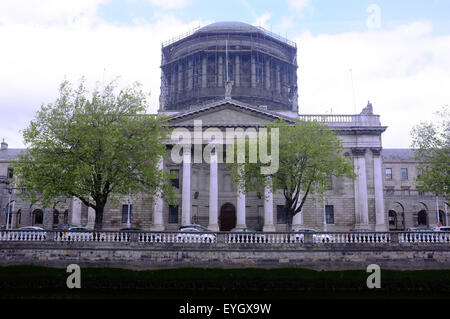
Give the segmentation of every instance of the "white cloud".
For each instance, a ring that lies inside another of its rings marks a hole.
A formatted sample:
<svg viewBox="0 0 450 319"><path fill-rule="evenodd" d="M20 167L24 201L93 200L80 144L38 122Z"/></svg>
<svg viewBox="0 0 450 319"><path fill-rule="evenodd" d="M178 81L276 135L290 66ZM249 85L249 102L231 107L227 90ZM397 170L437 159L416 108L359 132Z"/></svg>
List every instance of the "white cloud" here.
<svg viewBox="0 0 450 319"><path fill-rule="evenodd" d="M268 22L271 18L272 14L267 12L266 12L259 16L257 17L254 22L253 25L260 26L264 28L268 29L270 28L268 24Z"/></svg>
<svg viewBox="0 0 450 319"><path fill-rule="evenodd" d="M287 0L288 5L291 10L295 11L296 14L302 14L305 9L309 6L310 2L310 0Z"/></svg>
<svg viewBox="0 0 450 319"><path fill-rule="evenodd" d="M0 25L22 24L33 25L66 24L77 22L92 22L96 17L97 10L99 5L107 2L110 0L21 0L2 0L0 3Z"/></svg>
<svg viewBox="0 0 450 319"><path fill-rule="evenodd" d="M151 24L143 20L131 26L117 26L103 22L92 24L77 22L66 25L40 25L16 24L0 25L0 39L2 39L2 48L0 54L0 138L5 138L11 147L23 147L21 135L18 131L25 128L43 103L51 103L56 99L58 87L65 76L75 84L84 74L90 87L94 87L96 81L109 81L118 76L121 76L120 85L127 85L135 81L140 81L146 91L151 93L150 100L151 107L149 112L157 112L160 83L161 43L198 26L200 22L183 23L173 16L159 14Z"/></svg>
<svg viewBox="0 0 450 319"><path fill-rule="evenodd" d="M84 74L92 87L95 81L107 82L118 75L122 77L121 86L139 80L147 91L151 91L150 112L157 112L160 83L161 43L198 25L198 21L183 23L172 15L159 13L154 16L154 24L141 19L131 26L115 26L99 19L96 14L100 0L93 6L86 1L65 1L75 6L69 11L66 6L54 7L51 12L39 9L37 3L42 1L29 1L31 7L24 8L24 17L12 10L4 11L11 2L0 2L0 38L2 42L0 53L0 138L4 137L11 147L23 147L21 136L18 131L26 127L42 103L55 101L58 86L65 76L74 83ZM373 103L375 113L380 114L383 125L389 126L383 137L384 147L408 147L410 143L409 133L412 126L423 120L431 119L431 114L445 104L450 104L450 59L450 36L434 35L431 24L422 22L406 25L390 30L315 35L305 33L293 38L298 45L300 113L326 113L332 108L333 113L355 113L353 102L349 69L352 69L357 102L356 112L360 112L369 100ZM260 17L265 24L272 17L266 13ZM34 17L30 12L35 9L37 13Z"/></svg>
<svg viewBox="0 0 450 319"><path fill-rule="evenodd" d="M156 6L161 9L165 10L169 10L178 9L185 7L192 1L190 0L148 0L152 5Z"/></svg>
<svg viewBox="0 0 450 319"><path fill-rule="evenodd" d="M314 36L307 32L295 38L298 45L299 83L299 107L301 113L324 113L332 109L334 113L355 114L355 109L353 101L350 71L352 68L356 100L356 112L359 113L369 99L373 105L375 113L381 115L381 124L389 127L383 135L384 147L410 147L410 128L424 119L430 119L432 113L443 105L450 104L450 91L448 87L450 80L450 36L432 35L432 24L423 22L406 25L390 30L345 33L332 35L322 34Z"/></svg>

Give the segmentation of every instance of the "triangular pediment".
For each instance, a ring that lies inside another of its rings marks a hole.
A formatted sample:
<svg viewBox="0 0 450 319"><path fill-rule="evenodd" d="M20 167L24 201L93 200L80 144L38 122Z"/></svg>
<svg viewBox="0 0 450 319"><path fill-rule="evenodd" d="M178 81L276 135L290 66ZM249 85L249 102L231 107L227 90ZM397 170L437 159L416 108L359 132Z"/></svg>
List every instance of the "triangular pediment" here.
<svg viewBox="0 0 450 319"><path fill-rule="evenodd" d="M224 100L209 104L199 108L190 110L174 115L170 119L170 123L174 126L194 126L194 121L201 120L203 126L217 126L221 127L226 126L260 126L265 125L274 121L282 119L288 122L293 122L293 120L284 117L278 114L233 100Z"/></svg>

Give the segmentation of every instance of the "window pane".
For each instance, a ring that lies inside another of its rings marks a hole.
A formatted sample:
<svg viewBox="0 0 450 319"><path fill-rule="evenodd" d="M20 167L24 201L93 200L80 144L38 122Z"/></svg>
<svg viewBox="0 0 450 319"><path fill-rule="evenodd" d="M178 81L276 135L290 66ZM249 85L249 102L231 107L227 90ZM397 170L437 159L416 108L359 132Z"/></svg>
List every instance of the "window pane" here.
<svg viewBox="0 0 450 319"><path fill-rule="evenodd" d="M404 180L408 179L408 172L407 168L403 168L401 169L402 179Z"/></svg>
<svg viewBox="0 0 450 319"><path fill-rule="evenodd" d="M127 223L128 221L128 210L129 208L130 221L131 223L132 211L132 205L127 205L129 204L122 206L122 223Z"/></svg>
<svg viewBox="0 0 450 319"><path fill-rule="evenodd" d="M175 176L171 179L171 182L172 186L177 187L175 188L179 188L179 170L170 170L170 173Z"/></svg>
<svg viewBox="0 0 450 319"><path fill-rule="evenodd" d="M326 219L326 223L329 224L334 224L334 206L332 205L326 205L325 207Z"/></svg>
<svg viewBox="0 0 450 319"><path fill-rule="evenodd" d="M385 178L388 179L392 179L392 170L391 168L387 168L385 171Z"/></svg>
<svg viewBox="0 0 450 319"><path fill-rule="evenodd" d="M169 205L169 223L178 223L178 206Z"/></svg>
<svg viewBox="0 0 450 319"><path fill-rule="evenodd" d="M282 224L282 223L286 223L286 210L284 205L277 205L277 223Z"/></svg>
<svg viewBox="0 0 450 319"><path fill-rule="evenodd" d="M8 175L6 176L9 178L13 178L13 173L14 169L12 167L8 167L7 172Z"/></svg>

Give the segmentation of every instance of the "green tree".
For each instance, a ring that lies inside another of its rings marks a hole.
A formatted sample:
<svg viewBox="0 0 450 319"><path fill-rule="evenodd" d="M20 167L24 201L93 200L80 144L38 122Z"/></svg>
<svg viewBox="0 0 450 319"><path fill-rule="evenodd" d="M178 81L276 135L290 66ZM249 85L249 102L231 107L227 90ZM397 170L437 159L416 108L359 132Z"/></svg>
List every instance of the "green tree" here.
<svg viewBox="0 0 450 319"><path fill-rule="evenodd" d="M120 199L129 194L137 196L144 194L153 196L160 192L165 200L172 202L174 198L174 191L170 184L168 173L157 169L160 156L166 157L166 150L162 141L168 134L167 117L146 114L148 103L140 85L136 83L126 88L118 90L116 81L112 81L101 90L97 87L90 95L82 79L78 87L74 89L68 81L63 81L60 87L60 95L53 104L43 105L27 128L22 132L27 150L21 154L15 164L19 187L24 187L28 190L23 196L33 203L38 201L45 207L52 207L62 197L69 198L76 197L87 206L95 209L95 229L101 229L103 224L103 215L105 206L108 201L117 204Z"/></svg>
<svg viewBox="0 0 450 319"><path fill-rule="evenodd" d="M346 177L354 179L356 176L352 162L345 157L340 138L326 126L314 121L300 121L295 125L291 125L278 121L266 126L269 132L273 129L278 129L279 135L279 142L272 145L271 139L273 135L269 133L268 142L269 153L274 154L273 146L278 148L279 156L279 167L274 173L268 174L263 173L262 168L268 165L261 161L261 151L259 143L257 161L251 159L249 151L255 141L245 141L245 164L237 163L238 146L239 142L235 144L235 163L231 164L233 181L242 192L256 191L263 195L263 187L268 187L273 191L282 190L285 198L285 207L289 220L301 211L305 202L308 197L318 200L322 200L324 194L329 188L331 175L342 179Z"/></svg>
<svg viewBox="0 0 450 319"><path fill-rule="evenodd" d="M425 192L436 192L450 201L449 186L450 188L450 111L448 106L444 106L440 111L436 112L436 119L432 122L423 122L413 127L411 132L412 138L412 148L414 148L415 158L419 175L417 178L418 185L418 189Z"/></svg>

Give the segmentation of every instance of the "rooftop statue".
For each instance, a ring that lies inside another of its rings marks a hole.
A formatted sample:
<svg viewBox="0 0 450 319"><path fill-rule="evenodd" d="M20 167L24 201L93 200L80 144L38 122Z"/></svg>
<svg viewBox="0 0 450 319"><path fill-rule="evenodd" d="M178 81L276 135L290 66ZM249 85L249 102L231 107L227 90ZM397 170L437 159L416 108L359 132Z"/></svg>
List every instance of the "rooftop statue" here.
<svg viewBox="0 0 450 319"><path fill-rule="evenodd" d="M373 115L373 109L372 105L369 100L368 103L366 107L364 108L360 114L361 115Z"/></svg>

